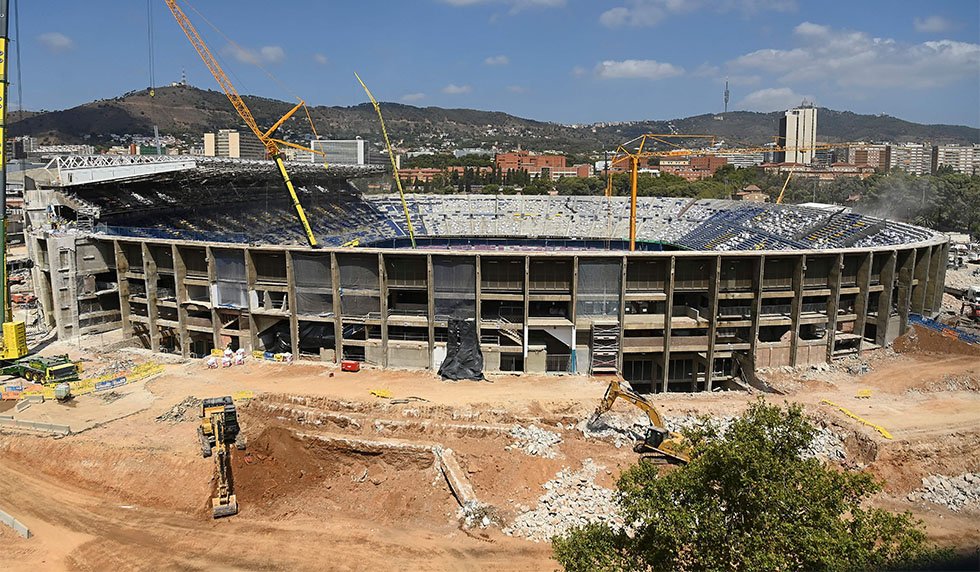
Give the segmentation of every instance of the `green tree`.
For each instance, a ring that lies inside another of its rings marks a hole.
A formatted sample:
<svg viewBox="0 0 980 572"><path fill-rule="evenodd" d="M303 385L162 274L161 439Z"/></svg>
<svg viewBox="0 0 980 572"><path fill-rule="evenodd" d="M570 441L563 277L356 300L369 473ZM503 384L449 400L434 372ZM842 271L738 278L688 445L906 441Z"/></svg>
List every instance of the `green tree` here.
<svg viewBox="0 0 980 572"><path fill-rule="evenodd" d="M871 570L912 567L944 555L927 544L921 524L908 513L896 514L866 506L868 497L881 487L868 473L838 470L802 456L816 433L798 404L782 408L759 400L722 435L709 424L688 433L694 457L690 464L662 475L654 465L641 463L624 472L618 482L619 502L625 522L634 524L629 531L612 529L604 525L590 525L553 540L555 558L569 571L620 570Z"/></svg>

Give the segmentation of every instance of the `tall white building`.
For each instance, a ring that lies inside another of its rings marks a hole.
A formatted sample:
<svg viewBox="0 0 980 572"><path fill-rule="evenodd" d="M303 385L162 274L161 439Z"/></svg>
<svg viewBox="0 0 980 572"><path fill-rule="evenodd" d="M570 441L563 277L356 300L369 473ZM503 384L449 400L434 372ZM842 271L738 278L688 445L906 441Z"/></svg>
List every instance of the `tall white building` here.
<svg viewBox="0 0 980 572"><path fill-rule="evenodd" d="M309 153L312 162L325 162L329 164L360 165L369 164L370 154L366 141L362 139L346 140L327 140L319 139L310 141L310 148L324 153L324 155Z"/></svg>
<svg viewBox="0 0 980 572"><path fill-rule="evenodd" d="M776 162L784 163L812 164L815 152L817 123L817 109L811 105L804 105L800 107L786 111L784 116L780 121L778 145L786 150L776 154Z"/></svg>

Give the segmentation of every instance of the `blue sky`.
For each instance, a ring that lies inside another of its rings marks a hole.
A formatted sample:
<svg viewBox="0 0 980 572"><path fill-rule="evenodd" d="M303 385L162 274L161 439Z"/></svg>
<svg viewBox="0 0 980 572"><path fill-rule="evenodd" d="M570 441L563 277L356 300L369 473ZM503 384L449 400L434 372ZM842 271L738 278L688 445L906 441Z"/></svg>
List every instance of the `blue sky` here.
<svg viewBox="0 0 980 572"><path fill-rule="evenodd" d="M975 0L931 1L885 0L534 0L194 0L193 6L180 2L242 92L288 100L298 95L315 105L353 105L366 100L352 73L357 71L379 99L421 106L460 107L501 111L528 118L566 123L675 118L722 111L725 77L730 78L731 110L775 111L796 105L805 97L825 107L862 113L883 113L918 122L980 125L980 4ZM18 2L24 109L62 109L148 86L147 4L142 0L10 0ZM152 0L156 85L177 80L184 69L192 86L218 89L162 0ZM11 68L11 103L17 109L16 68Z"/></svg>

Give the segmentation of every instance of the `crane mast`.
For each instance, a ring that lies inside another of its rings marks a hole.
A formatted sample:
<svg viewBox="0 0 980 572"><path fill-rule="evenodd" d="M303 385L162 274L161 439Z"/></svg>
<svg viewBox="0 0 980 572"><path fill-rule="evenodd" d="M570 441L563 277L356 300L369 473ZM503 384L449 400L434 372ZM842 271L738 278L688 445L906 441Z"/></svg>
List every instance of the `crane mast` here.
<svg viewBox="0 0 980 572"><path fill-rule="evenodd" d="M269 157L275 162L307 238L309 245L313 248L319 247L296 191L289 176L280 153L279 145L284 144L288 146L313 151L304 147L273 138L272 134L299 109L305 105L302 101L279 120L269 130L264 131L259 127L250 110L201 37L192 23L175 0L164 0L190 42L212 74L239 115L249 128L263 144Z"/></svg>

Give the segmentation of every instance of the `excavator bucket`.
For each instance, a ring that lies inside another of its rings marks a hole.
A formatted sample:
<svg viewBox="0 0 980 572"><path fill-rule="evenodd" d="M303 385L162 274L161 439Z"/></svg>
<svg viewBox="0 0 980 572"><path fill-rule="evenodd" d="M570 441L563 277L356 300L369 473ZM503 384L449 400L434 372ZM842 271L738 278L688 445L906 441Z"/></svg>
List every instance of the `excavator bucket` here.
<svg viewBox="0 0 980 572"><path fill-rule="evenodd" d="M219 496L212 499L212 510L213 518L217 519L223 517L236 515L238 512L238 507L236 495L233 494L228 497L227 502L223 502Z"/></svg>

